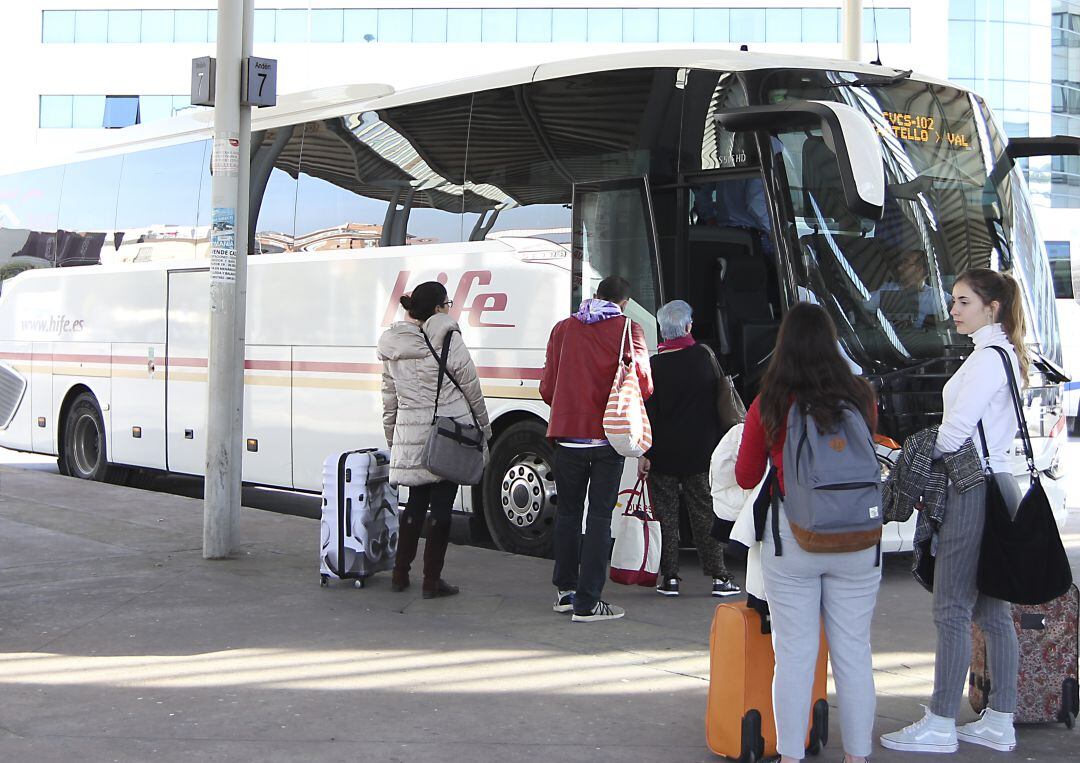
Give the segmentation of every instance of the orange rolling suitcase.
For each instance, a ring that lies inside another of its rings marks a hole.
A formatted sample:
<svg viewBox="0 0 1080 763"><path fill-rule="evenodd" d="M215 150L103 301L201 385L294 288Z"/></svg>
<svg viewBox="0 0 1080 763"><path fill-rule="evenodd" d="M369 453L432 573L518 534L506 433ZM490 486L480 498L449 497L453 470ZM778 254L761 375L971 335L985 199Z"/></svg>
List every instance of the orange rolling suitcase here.
<svg viewBox="0 0 1080 763"><path fill-rule="evenodd" d="M753 763L776 754L776 735L771 693L774 667L774 659L768 617L742 603L717 605L710 636L710 678L706 722L707 744L713 752L746 763ZM828 703L826 697L827 645L822 632L813 690L813 697L806 752L816 755L828 740Z"/></svg>

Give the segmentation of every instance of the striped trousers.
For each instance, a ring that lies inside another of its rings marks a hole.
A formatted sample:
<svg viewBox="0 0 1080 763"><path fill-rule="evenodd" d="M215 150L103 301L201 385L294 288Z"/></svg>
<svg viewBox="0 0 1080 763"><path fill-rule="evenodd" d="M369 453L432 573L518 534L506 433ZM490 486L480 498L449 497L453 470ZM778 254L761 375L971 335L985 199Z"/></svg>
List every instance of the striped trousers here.
<svg viewBox="0 0 1080 763"><path fill-rule="evenodd" d="M971 659L971 622L976 621L986 636L987 658L991 676L990 706L998 712L1015 713L1018 663L1018 644L1009 603L980 594L976 586L977 567L985 518L985 484L960 495L950 483L944 521L938 533L934 575L933 616L937 631L934 686L930 709L935 715L956 718L966 685ZM1011 475L1001 475L998 482L1009 506L1017 507L1021 492Z"/></svg>

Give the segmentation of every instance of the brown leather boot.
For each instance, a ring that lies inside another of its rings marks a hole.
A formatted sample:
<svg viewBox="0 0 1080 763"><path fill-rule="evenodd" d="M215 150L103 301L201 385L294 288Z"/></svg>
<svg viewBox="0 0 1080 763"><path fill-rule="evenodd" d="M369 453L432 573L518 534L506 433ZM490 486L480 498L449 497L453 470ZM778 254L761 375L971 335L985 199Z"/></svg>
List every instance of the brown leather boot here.
<svg viewBox="0 0 1080 763"><path fill-rule="evenodd" d="M415 521L407 515L403 513L399 529L398 544L393 572L391 589L395 592L401 592L408 588L410 583L408 574L412 563L416 556L423 520Z"/></svg>
<svg viewBox="0 0 1080 763"><path fill-rule="evenodd" d="M444 565L446 551L448 546L451 527L451 520L441 522L429 521L424 553L424 577L422 589L422 598L428 599L454 595L459 593L459 588L449 584L441 579L441 573Z"/></svg>

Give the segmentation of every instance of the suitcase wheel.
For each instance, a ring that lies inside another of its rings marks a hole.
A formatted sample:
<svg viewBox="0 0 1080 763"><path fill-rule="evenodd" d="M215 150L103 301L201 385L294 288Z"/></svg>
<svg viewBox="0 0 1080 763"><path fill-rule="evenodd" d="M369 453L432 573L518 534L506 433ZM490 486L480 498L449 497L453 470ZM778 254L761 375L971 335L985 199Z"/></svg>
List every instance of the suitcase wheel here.
<svg viewBox="0 0 1080 763"><path fill-rule="evenodd" d="M1078 684L1076 679L1070 677L1064 680L1062 686L1062 701L1061 708L1058 715L1058 720L1064 724L1070 730L1074 727L1076 718L1080 709L1080 691L1078 691Z"/></svg>
<svg viewBox="0 0 1080 763"><path fill-rule="evenodd" d="M358 578L354 582L354 588L360 589L364 588L365 584L363 579Z"/></svg>
<svg viewBox="0 0 1080 763"><path fill-rule="evenodd" d="M759 711L750 709L742 719L742 734L741 738L742 746L739 763L756 763L764 757L764 740L761 734L761 716Z"/></svg>
<svg viewBox="0 0 1080 763"><path fill-rule="evenodd" d="M329 576L325 574L320 574L320 587L328 587Z"/></svg>

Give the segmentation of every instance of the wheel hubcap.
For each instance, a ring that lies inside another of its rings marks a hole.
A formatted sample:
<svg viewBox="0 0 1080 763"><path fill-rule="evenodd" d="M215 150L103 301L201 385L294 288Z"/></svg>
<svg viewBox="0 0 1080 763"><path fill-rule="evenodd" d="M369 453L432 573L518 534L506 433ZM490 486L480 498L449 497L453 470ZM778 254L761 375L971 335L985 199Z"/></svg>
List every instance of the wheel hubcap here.
<svg viewBox="0 0 1080 763"><path fill-rule="evenodd" d="M512 527L518 530L529 530L549 519L554 513L556 489L551 467L545 459L535 454L521 454L514 459L504 474L500 488L501 509Z"/></svg>
<svg viewBox="0 0 1080 763"><path fill-rule="evenodd" d="M91 475L97 467L101 456L100 452L101 434L99 426L94 416L87 414L82 414L75 423L73 442L73 455L76 467L82 475Z"/></svg>

